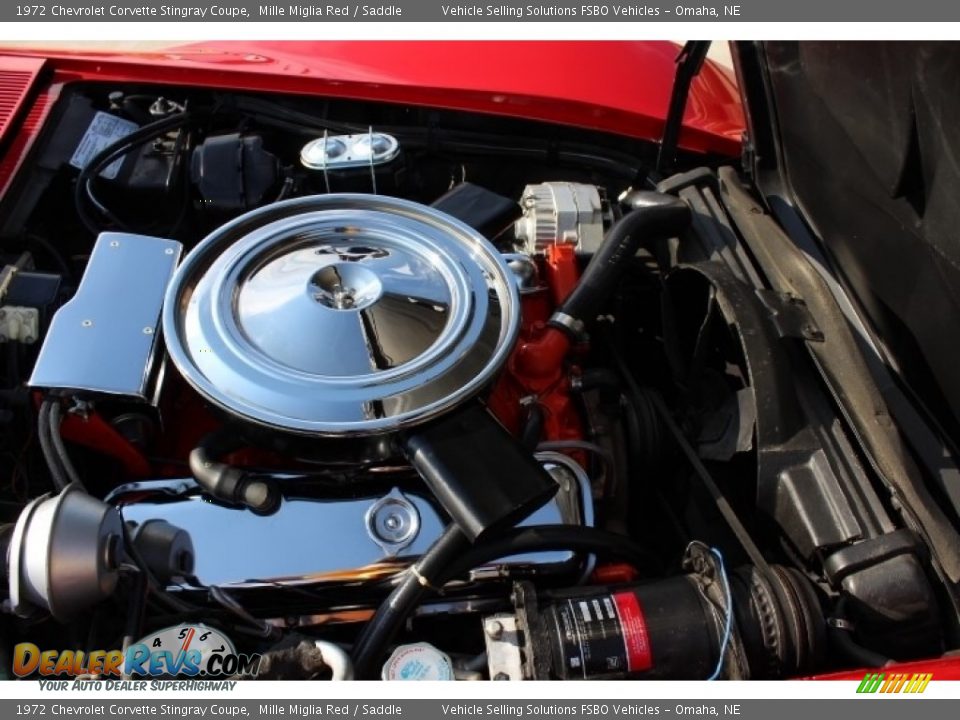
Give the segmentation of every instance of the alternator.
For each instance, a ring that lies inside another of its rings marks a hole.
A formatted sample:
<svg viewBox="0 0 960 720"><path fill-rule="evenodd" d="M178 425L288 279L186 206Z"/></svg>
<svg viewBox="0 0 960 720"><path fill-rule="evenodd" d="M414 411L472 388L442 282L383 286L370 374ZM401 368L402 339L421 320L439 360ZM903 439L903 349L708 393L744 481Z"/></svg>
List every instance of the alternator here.
<svg viewBox="0 0 960 720"><path fill-rule="evenodd" d="M579 252L594 253L602 241L604 228L604 207L599 190L595 185L566 182L548 182L541 184L526 186L522 196L523 217L516 222L515 229L516 238L528 254L543 253L551 244L574 244Z"/></svg>

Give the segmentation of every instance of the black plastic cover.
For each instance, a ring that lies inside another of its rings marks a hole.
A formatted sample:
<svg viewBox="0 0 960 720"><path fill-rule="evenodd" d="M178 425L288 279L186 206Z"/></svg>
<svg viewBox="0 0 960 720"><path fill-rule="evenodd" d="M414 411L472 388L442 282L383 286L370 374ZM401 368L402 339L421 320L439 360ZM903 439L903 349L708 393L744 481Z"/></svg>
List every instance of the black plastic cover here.
<svg viewBox="0 0 960 720"><path fill-rule="evenodd" d="M444 509L467 537L474 541L485 535L514 526L547 502L558 491L557 483L523 447L479 403L470 403L464 408L401 438L401 448Z"/></svg>
<svg viewBox="0 0 960 720"><path fill-rule="evenodd" d="M455 217L491 239L495 237L512 224L521 214L521 207L513 200L468 182L464 182L458 185L432 203L432 207Z"/></svg>
<svg viewBox="0 0 960 720"><path fill-rule="evenodd" d="M29 271L21 271L14 276L4 299L7 305L34 307L43 311L45 315L51 312L58 300L62 279L61 275Z"/></svg>
<svg viewBox="0 0 960 720"><path fill-rule="evenodd" d="M264 149L262 137L255 135L231 134L209 137L193 151L191 169L191 178L204 200L206 207L223 211L247 210L259 206L264 200L269 190L277 183L279 172L279 163L276 157Z"/></svg>

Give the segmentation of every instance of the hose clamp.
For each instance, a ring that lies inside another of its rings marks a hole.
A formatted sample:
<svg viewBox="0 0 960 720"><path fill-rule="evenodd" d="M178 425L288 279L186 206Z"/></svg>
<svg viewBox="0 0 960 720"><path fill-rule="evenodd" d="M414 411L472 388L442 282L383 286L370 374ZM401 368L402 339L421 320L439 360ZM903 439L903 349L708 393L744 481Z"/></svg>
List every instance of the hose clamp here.
<svg viewBox="0 0 960 720"><path fill-rule="evenodd" d="M561 329L570 335L577 338L581 337L585 331L585 326L582 320L573 317L561 311L558 311L553 313L549 320L549 324Z"/></svg>

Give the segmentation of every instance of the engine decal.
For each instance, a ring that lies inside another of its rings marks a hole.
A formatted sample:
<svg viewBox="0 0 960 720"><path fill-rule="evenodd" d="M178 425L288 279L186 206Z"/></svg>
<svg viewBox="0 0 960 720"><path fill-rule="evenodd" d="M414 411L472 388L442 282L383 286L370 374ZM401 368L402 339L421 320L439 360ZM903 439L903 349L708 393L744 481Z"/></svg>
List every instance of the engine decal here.
<svg viewBox="0 0 960 720"><path fill-rule="evenodd" d="M645 618L638 599L635 594L628 592L620 592L612 595L612 599L618 613L627 656L628 670L632 672L644 671L653 667L652 656Z"/></svg>
<svg viewBox="0 0 960 720"><path fill-rule="evenodd" d="M612 594L570 599L556 609L565 664L572 673L587 678L640 672L650 669L653 664L646 622L638 600L633 593L623 592Z"/></svg>

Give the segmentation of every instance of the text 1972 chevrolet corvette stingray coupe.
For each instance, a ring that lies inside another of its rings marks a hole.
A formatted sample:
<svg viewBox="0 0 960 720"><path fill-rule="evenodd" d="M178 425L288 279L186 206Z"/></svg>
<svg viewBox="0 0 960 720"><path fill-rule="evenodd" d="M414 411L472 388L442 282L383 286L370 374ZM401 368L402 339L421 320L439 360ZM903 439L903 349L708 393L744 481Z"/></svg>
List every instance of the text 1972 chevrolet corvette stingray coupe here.
<svg viewBox="0 0 960 720"><path fill-rule="evenodd" d="M893 665L958 677L960 376L955 351L960 323L960 104L955 88L960 51L956 45L774 43L735 46L736 78L706 60L704 43L352 43L210 43L139 54L16 50L0 57L0 541L3 573L0 651L6 677L201 677L446 679L790 678Z"/></svg>

